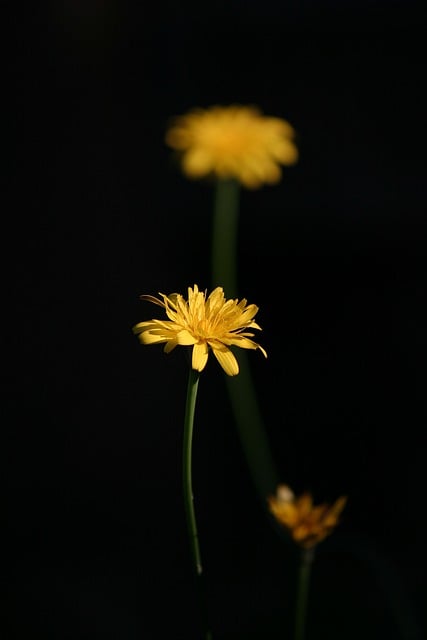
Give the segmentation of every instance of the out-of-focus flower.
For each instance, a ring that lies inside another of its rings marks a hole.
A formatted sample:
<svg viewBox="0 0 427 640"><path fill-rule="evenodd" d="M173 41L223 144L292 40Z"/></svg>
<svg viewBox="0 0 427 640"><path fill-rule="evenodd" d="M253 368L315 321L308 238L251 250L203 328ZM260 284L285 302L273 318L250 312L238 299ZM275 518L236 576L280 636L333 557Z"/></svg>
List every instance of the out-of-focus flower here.
<svg viewBox="0 0 427 640"><path fill-rule="evenodd" d="M192 356L192 368L201 372L206 366L210 348L227 375L234 376L238 374L239 368L236 358L228 346L234 345L246 349L258 349L267 357L266 351L251 338L255 335L247 329L262 329L254 320L259 308L253 304L248 305L247 300L225 299L222 287L215 288L208 297L194 284L194 288L188 287L188 301L180 294L175 293L168 295L160 293L161 299L147 294L140 296L142 300L146 300L163 307L169 320L152 320L139 323L133 327L133 332L138 335L142 344L166 343L163 351L169 354L177 345L188 346L193 345Z"/></svg>
<svg viewBox="0 0 427 640"><path fill-rule="evenodd" d="M295 542L303 548L312 548L330 534L335 528L339 521L339 517L347 501L347 496L340 496L332 505L326 504L313 505L312 495L306 492L297 497L287 485L279 485L274 496L269 496L268 501L269 509L279 523L288 531Z"/></svg>
<svg viewBox="0 0 427 640"><path fill-rule="evenodd" d="M298 151L294 142L295 134L293 127L285 120L275 117L264 116L256 107L250 106L230 105L232 106L216 106L206 109L195 109L175 119L166 133L166 143L180 154L183 173L188 177L196 179L211 175L221 179L235 179L247 188L257 188L265 184L279 183L282 176L281 165L294 165L298 158Z"/></svg>

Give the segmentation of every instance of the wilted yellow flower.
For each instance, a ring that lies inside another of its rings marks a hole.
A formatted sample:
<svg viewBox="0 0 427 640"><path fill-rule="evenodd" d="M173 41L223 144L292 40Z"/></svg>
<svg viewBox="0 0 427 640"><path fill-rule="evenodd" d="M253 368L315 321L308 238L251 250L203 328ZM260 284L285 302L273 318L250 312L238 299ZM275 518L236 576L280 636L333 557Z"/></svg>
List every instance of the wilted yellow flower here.
<svg viewBox="0 0 427 640"><path fill-rule="evenodd" d="M166 134L166 143L181 154L183 172L190 178L200 178L211 175L221 179L235 179L248 188L259 188L263 183L272 184L280 181L282 174L280 165L292 165L298 160L298 151L294 142L295 132L292 126L285 120L275 117L264 116L256 107L248 106L232 105L227 107L216 106L206 109L195 109L185 115L177 117Z"/></svg>
<svg viewBox="0 0 427 640"><path fill-rule="evenodd" d="M347 497L343 496L338 498L334 504L322 504L314 506L311 494L306 492L296 498L294 494L287 485L279 485L275 496L268 497L268 503L270 510L277 520L290 534L295 542L303 548L312 548L330 534L339 522L339 517L347 501Z"/></svg>
<svg viewBox="0 0 427 640"><path fill-rule="evenodd" d="M167 295L160 293L161 299L150 295L142 295L140 299L152 302L164 308L169 320L152 320L139 323L133 327L134 333L138 335L142 344L166 343L163 351L169 353L178 345L186 346L193 345L192 356L192 368L201 372L206 366L210 348L227 375L231 376L238 375L239 367L237 361L229 346L233 345L246 349L258 349L267 357L266 351L259 345L250 339L254 334L246 329L262 329L254 320L258 307L253 304L247 305L247 300L225 299L222 287L215 288L206 299L206 293L199 291L196 284L193 289L188 287L188 300L178 293Z"/></svg>

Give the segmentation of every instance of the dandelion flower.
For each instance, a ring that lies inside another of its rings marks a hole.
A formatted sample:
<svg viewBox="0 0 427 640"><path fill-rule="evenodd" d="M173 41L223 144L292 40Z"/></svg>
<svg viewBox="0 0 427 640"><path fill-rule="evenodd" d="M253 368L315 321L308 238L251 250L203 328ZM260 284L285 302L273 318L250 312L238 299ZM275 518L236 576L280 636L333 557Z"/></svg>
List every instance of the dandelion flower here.
<svg viewBox="0 0 427 640"><path fill-rule="evenodd" d="M133 329L142 344L165 343L164 352L169 353L177 346L193 346L192 355L192 369L201 371L205 368L210 349L227 375L234 376L238 374L239 368L236 358L229 347L236 346L246 349L258 349L267 357L266 351L250 338L255 335L247 329L262 329L254 320L258 307L253 304L248 305L246 300L225 299L222 287L215 288L208 297L195 286L188 288L188 300L176 293L168 295L160 293L161 298L143 294L140 298L163 307L169 320L154 319L136 324Z"/></svg>
<svg viewBox="0 0 427 640"><path fill-rule="evenodd" d="M290 488L286 485L279 485L275 495L268 498L269 509L280 524L288 531L295 542L300 546L307 549L314 547L334 530L339 521L339 517L347 501L345 496L339 497L333 505L323 504L314 506L311 494L306 492L296 498Z"/></svg>
<svg viewBox="0 0 427 640"><path fill-rule="evenodd" d="M257 188L265 184L274 184L280 182L282 175L281 165L294 165L298 158L298 151L294 142L295 132L292 126L285 120L275 117L264 116L256 107L248 106L232 105L227 107L216 106L206 109L194 109L187 114L176 117L166 134L166 143L180 154L183 173L188 177L196 179L212 175L220 179L235 179L247 188Z"/></svg>

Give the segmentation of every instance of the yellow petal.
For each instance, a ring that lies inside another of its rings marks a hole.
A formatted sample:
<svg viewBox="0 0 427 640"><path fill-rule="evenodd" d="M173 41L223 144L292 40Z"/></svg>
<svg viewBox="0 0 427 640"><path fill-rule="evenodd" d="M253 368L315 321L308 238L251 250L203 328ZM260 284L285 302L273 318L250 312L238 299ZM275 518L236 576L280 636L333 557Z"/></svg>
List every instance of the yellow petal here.
<svg viewBox="0 0 427 640"><path fill-rule="evenodd" d="M201 343L199 344L195 344L193 348L192 355L192 367L194 370L201 371L205 368L208 359L208 355L209 351L207 343Z"/></svg>
<svg viewBox="0 0 427 640"><path fill-rule="evenodd" d="M310 535L310 531L306 524L301 524L296 527L293 531L293 536L296 541L299 542L303 541L304 539Z"/></svg>
<svg viewBox="0 0 427 640"><path fill-rule="evenodd" d="M316 523L320 523L325 515L326 515L329 509L329 505L325 504L320 504L322 505L318 505L314 506L309 516L310 520L313 524Z"/></svg>
<svg viewBox="0 0 427 640"><path fill-rule="evenodd" d="M203 149L199 148L194 148L189 151L183 156L182 163L184 172L191 177L199 177L208 174L212 169L212 159L210 154Z"/></svg>
<svg viewBox="0 0 427 640"><path fill-rule="evenodd" d="M325 515L323 521L324 525L330 527L334 527L338 522L338 518L344 507L347 501L347 497L342 496L338 499L330 508Z"/></svg>
<svg viewBox="0 0 427 640"><path fill-rule="evenodd" d="M187 330L181 330L176 334L176 338L177 344L184 346L194 345L197 341L195 337Z"/></svg>
<svg viewBox="0 0 427 640"><path fill-rule="evenodd" d="M139 336L138 335L140 342L145 345L154 344L165 342L169 339L163 335L165 334L157 335L156 335L148 331L147 331L140 333Z"/></svg>
<svg viewBox="0 0 427 640"><path fill-rule="evenodd" d="M214 354L219 363L225 372L229 376L236 376L239 372L239 368L238 363L233 353L227 348L223 346L219 349L216 345L211 347Z"/></svg>
<svg viewBox="0 0 427 640"><path fill-rule="evenodd" d="M273 513L277 519L282 525L292 528L295 526L299 519L299 515L297 510L293 502L280 502L273 498L269 502L270 508Z"/></svg>
<svg viewBox="0 0 427 640"><path fill-rule="evenodd" d="M306 492L297 498L296 503L295 503L301 518L306 517L310 512L312 508L312 498L310 493Z"/></svg>
<svg viewBox="0 0 427 640"><path fill-rule="evenodd" d="M277 160L286 165L291 165L295 164L298 160L299 155L297 147L290 142L284 141L280 146L276 148L275 153Z"/></svg>
<svg viewBox="0 0 427 640"><path fill-rule="evenodd" d="M223 339L224 344L239 346L237 347L254 350L259 349L263 353L264 357L268 358L265 350L259 345L253 341L244 337L241 337L241 335L236 335L235 337Z"/></svg>
<svg viewBox="0 0 427 640"><path fill-rule="evenodd" d="M174 339L170 340L165 344L164 351L166 353L170 353L178 344L179 343L175 340L177 339Z"/></svg>
<svg viewBox="0 0 427 640"><path fill-rule="evenodd" d="M186 128L177 126L167 131L165 138L166 144L167 144L174 149L183 150L187 148L191 143L191 136Z"/></svg>
<svg viewBox="0 0 427 640"><path fill-rule="evenodd" d="M343 496L337 499L337 500L331 508L331 512L335 515L337 516L341 513L347 502L347 496Z"/></svg>

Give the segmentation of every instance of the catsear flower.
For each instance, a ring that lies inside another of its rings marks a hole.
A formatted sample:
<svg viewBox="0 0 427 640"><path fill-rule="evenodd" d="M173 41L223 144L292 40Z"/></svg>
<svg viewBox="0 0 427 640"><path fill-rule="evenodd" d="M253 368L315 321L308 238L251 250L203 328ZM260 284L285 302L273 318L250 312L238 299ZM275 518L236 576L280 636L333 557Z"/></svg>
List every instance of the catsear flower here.
<svg viewBox="0 0 427 640"><path fill-rule="evenodd" d="M257 188L265 184L279 183L282 176L281 165L294 165L298 158L298 151L294 141L295 131L288 122L280 118L264 116L256 107L248 106L232 105L230 106L216 106L206 109L194 109L187 114L176 117L166 133L166 143L180 154L182 169L187 177L196 179L212 175L220 179L235 179L247 188Z"/></svg>
<svg viewBox="0 0 427 640"><path fill-rule="evenodd" d="M169 354L177 345L188 346L193 345L192 356L192 368L201 372L206 366L210 349L228 376L238 375L239 368L236 358L229 347L234 345L246 349L258 349L267 357L266 351L250 338L255 335L247 329L262 329L254 320L258 307L253 304L248 305L246 300L225 299L222 287L215 288L208 297L195 286L188 288L188 300L178 293L167 295L160 293L161 299L147 294L140 296L142 300L146 300L163 307L169 320L152 320L139 323L133 327L133 332L137 334L142 344L166 343L163 351Z"/></svg>
<svg viewBox="0 0 427 640"><path fill-rule="evenodd" d="M338 498L332 505L326 504L321 504L314 506L311 494L307 492L303 493L297 498L287 485L279 485L274 496L269 496L268 501L269 508L275 518L288 532L296 543L303 548L312 548L330 534L339 522L339 517L347 501L347 497L343 496Z"/></svg>

